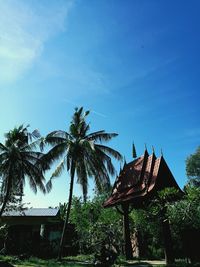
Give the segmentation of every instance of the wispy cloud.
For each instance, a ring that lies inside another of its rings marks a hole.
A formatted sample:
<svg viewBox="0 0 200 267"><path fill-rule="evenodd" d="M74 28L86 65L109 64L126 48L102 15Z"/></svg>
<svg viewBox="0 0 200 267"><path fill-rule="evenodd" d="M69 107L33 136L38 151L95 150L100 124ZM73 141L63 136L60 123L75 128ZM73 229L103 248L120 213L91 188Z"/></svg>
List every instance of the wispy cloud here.
<svg viewBox="0 0 200 267"><path fill-rule="evenodd" d="M91 110L89 109L91 113L92 113L100 117L107 118L107 116L105 114L92 109ZM81 105L82 104L78 104L72 101L67 99L63 99L64 102L69 103L69 104L74 106L75 107L80 107ZM87 108L86 109L87 111Z"/></svg>
<svg viewBox="0 0 200 267"><path fill-rule="evenodd" d="M107 117L105 114L98 112L94 110L91 111L91 112L96 115L104 118L108 118Z"/></svg>
<svg viewBox="0 0 200 267"><path fill-rule="evenodd" d="M57 33L57 32L65 30L65 21L69 11L71 9L73 2L71 1L50 1L48 4L48 8L42 4L42 2L27 1L23 0L22 1L8 0L6 1L0 0L0 82L10 82L14 81L22 75L34 62L42 52L46 41Z"/></svg>

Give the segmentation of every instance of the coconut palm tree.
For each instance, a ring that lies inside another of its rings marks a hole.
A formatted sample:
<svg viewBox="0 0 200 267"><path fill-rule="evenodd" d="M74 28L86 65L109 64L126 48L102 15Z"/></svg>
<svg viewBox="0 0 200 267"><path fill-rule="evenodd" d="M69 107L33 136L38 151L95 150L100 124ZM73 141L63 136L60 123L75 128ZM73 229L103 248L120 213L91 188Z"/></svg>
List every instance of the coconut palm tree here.
<svg viewBox="0 0 200 267"><path fill-rule="evenodd" d="M45 142L53 147L48 153L48 159L53 162L54 160L63 158L52 175L47 185L47 190L50 191L52 186L52 179L59 176L66 167L70 174L70 185L68 203L66 215L60 244L60 248L58 258L61 259L64 241L64 237L69 219L70 212L73 193L74 180L76 175L77 182L82 186L84 202L87 198L88 180L89 177L93 177L97 188L100 192L109 188L110 186L110 182L109 175L115 175L115 169L110 158L112 157L118 160L122 159L120 153L113 149L102 144L102 142L107 142L118 135L115 133L107 133L103 130L91 133L89 133L90 127L86 121L89 111L84 112L82 106L80 109L76 108L68 132L59 130L60 131L55 131L47 135Z"/></svg>
<svg viewBox="0 0 200 267"><path fill-rule="evenodd" d="M8 202L13 196L16 192L20 192L21 196L23 194L23 190L25 183L25 179L28 178L29 184L32 190L36 193L38 188L44 193L46 192L45 184L45 179L43 174L44 168L48 169L46 162L43 161L43 153L35 151L37 142L29 142L34 138L39 138L40 136L37 130L33 131L33 133L29 133L27 128L28 126L25 127L22 125L17 128L15 128L6 134L5 135L5 144L0 143L0 167L1 189L1 193L2 205L0 211L0 217L5 209Z"/></svg>

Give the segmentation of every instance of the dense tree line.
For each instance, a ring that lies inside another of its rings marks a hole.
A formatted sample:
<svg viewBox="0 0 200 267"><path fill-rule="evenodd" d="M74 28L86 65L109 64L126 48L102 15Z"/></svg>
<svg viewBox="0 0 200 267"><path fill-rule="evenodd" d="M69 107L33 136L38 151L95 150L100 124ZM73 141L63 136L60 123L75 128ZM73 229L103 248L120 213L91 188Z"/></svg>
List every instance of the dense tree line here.
<svg viewBox="0 0 200 267"><path fill-rule="evenodd" d="M73 243L79 247L79 253L83 254L98 253L104 244L109 244L115 247L118 254L124 254L123 223L122 217L115 208L103 209L102 204L109 195L101 194L86 202L82 201L81 198L73 197L70 220L75 226L77 237ZM160 192L160 198L165 198L166 215L164 219L169 219L172 238L172 244L175 258L187 258L194 261L199 259L198 253L199 243L200 215L200 188L191 185L187 185L184 190L184 194L181 198L174 190L168 189ZM137 256L141 258L158 259L164 258L164 242L162 229L161 225L162 217L160 205L160 201L156 197L151 203L142 209L133 210L130 215L130 223L132 242L137 241L137 247L133 249L138 249L139 253ZM172 196L176 196L176 200L170 200Z"/></svg>
<svg viewBox="0 0 200 267"><path fill-rule="evenodd" d="M130 215L130 224L132 236L132 242L137 237L137 242L138 255L143 258L156 259L164 258L164 242L161 221L169 220L172 238L172 245L175 258L188 258L194 261L199 260L198 256L200 225L200 187L193 181L200 177L192 177L192 182L189 176L188 181L183 190L183 193L178 192L176 189L168 188L159 192L154 198L141 209L133 209ZM73 242L78 242L80 253L86 254L91 252L96 253L100 250L100 245L110 241L116 248L119 254L124 254L122 218L115 208L103 209L102 205L108 196L108 194L97 194L93 199L85 202L78 198L74 198L72 202L72 208L70 222L74 224L79 238ZM188 159L186 162L187 169L190 168ZM165 210L164 214L161 212Z"/></svg>

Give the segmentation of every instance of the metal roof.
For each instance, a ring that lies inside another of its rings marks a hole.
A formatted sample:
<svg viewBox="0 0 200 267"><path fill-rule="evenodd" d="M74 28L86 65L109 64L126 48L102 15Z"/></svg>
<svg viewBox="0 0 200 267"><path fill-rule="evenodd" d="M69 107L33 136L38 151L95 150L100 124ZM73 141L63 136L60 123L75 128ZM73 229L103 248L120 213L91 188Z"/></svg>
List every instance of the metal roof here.
<svg viewBox="0 0 200 267"><path fill-rule="evenodd" d="M53 217L58 215L59 209L57 208L31 208L21 211L8 211L2 214L4 215L1 216L6 217L17 217L21 216L40 217Z"/></svg>

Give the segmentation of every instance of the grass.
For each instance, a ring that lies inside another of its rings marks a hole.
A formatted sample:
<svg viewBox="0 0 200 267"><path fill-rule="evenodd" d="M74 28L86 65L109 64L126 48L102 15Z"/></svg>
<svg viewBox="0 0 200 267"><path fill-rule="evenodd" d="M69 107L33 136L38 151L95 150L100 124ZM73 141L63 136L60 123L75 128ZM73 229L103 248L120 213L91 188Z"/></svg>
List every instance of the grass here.
<svg viewBox="0 0 200 267"><path fill-rule="evenodd" d="M31 257L31 258L24 260L20 260L16 257L10 256L0 256L0 260L2 261L6 261L12 264L13 266L18 267L92 267L93 256L91 255L79 255L75 257L67 257L65 258L60 262L54 259L49 260L45 260ZM118 267L162 267L166 266L164 261L151 261L145 260L135 261L127 261L123 258L119 257L116 265L113 266ZM176 264L171 265L166 267L200 267L200 264L188 264L184 261L177 261Z"/></svg>
<svg viewBox="0 0 200 267"><path fill-rule="evenodd" d="M45 260L36 258L31 258L24 260L20 260L16 257L8 256L0 256L0 260L8 262L16 267L71 267L90 267L92 266L91 261L91 259L89 264L88 259L89 257L84 256L72 257L65 258L60 262L54 259L49 260Z"/></svg>

